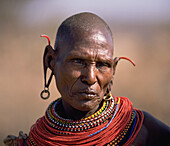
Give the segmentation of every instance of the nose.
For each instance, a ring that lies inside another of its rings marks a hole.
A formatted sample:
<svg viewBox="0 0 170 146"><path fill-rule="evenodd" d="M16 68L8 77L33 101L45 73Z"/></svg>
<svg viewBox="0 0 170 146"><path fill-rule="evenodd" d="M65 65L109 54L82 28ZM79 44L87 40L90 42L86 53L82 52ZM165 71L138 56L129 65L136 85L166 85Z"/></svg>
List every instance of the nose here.
<svg viewBox="0 0 170 146"><path fill-rule="evenodd" d="M97 76L96 75L97 71L95 65L91 65L87 67L83 70L81 81L86 84L91 85L95 84L97 81Z"/></svg>

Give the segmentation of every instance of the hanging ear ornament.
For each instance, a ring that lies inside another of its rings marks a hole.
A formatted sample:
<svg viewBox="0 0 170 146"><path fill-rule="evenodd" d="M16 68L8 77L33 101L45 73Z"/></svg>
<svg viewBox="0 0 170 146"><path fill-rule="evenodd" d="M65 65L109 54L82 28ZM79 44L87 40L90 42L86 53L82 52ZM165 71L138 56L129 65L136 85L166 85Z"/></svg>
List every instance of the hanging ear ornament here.
<svg viewBox="0 0 170 146"><path fill-rule="evenodd" d="M48 39L48 42L50 46L50 38L46 35L40 35L40 37L44 37Z"/></svg>
<svg viewBox="0 0 170 146"><path fill-rule="evenodd" d="M112 99L111 88L112 84L113 84L112 80L111 80L106 91L106 94L104 95L103 100L107 101Z"/></svg>
<svg viewBox="0 0 170 146"><path fill-rule="evenodd" d="M134 66L136 66L134 62L130 59L126 57L118 57L117 56L118 60L123 59L130 61L133 65Z"/></svg>
<svg viewBox="0 0 170 146"><path fill-rule="evenodd" d="M111 100L112 96L111 91L107 91L109 92L103 97L103 101L104 99L106 101ZM107 88L107 90L108 90L108 89Z"/></svg>
<svg viewBox="0 0 170 146"><path fill-rule="evenodd" d="M48 46L46 46L43 58L44 70L44 79L45 82L44 85L45 83L44 87L45 86L43 91L42 91L40 95L43 100L44 98L44 100L49 98L50 97L49 86L51 82L53 74L52 72L48 81L48 83L46 83L46 79L47 67L45 65L45 56L49 47L53 48L50 46L50 40L48 36L46 35L41 35L41 37L44 37L48 39Z"/></svg>

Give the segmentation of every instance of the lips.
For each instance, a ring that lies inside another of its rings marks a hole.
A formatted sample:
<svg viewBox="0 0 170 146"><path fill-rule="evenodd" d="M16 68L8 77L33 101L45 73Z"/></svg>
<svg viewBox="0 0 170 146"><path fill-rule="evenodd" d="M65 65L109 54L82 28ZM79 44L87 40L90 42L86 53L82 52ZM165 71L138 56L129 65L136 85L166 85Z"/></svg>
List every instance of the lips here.
<svg viewBox="0 0 170 146"><path fill-rule="evenodd" d="M99 95L94 91L92 90L85 90L77 93L82 97L84 98L82 99L86 99L89 100L94 98Z"/></svg>

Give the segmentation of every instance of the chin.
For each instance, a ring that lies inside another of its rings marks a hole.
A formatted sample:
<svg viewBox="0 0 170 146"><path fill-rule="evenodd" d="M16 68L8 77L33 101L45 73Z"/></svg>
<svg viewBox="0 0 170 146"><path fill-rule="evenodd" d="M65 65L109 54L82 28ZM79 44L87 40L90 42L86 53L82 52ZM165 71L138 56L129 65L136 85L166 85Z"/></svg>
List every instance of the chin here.
<svg viewBox="0 0 170 146"><path fill-rule="evenodd" d="M78 106L73 106L74 108L80 111L87 112L92 110L96 108L96 106L99 107L96 105L89 105L89 103L84 103Z"/></svg>

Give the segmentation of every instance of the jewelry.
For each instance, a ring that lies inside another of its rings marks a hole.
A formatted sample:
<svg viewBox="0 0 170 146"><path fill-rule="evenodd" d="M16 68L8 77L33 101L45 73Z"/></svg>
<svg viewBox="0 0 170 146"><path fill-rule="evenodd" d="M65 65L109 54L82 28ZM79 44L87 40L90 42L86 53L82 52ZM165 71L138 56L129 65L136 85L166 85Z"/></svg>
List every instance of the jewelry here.
<svg viewBox="0 0 170 146"><path fill-rule="evenodd" d="M55 101L51 103L47 109L45 116L37 120L37 122L33 126L30 131L29 137L26 141L31 145L82 145L86 144L91 145L131 145L135 139L142 125L143 121L143 113L139 110L133 109L132 104L126 97L112 97L111 100L103 100L102 103L101 108L89 117L78 120L65 119L60 116L57 111L61 103L62 99L60 98Z"/></svg>
<svg viewBox="0 0 170 146"><path fill-rule="evenodd" d="M61 101L61 97L60 99L58 99L51 104L49 106L47 110L45 115L45 119L46 119L49 125L58 130L65 131L80 131L89 129L105 123L111 118L115 110L114 101L113 97L111 99L113 100L109 101L104 101L102 107L97 112L90 116L81 120L77 120L75 121L70 119L66 119L59 116L56 111L56 108Z"/></svg>
<svg viewBox="0 0 170 146"><path fill-rule="evenodd" d="M48 39L48 46L46 46L43 58L43 62L44 72L44 77L45 85L43 86L45 86L43 91L42 91L40 95L42 99L46 100L47 99L50 97L49 86L51 82L53 74L52 72L50 76L50 77L47 84L46 79L47 68L45 64L45 57L46 53L50 47L51 48L53 49L50 44L50 38L46 35L41 35L41 37L44 37ZM47 94L46 96L44 95Z"/></svg>
<svg viewBox="0 0 170 146"><path fill-rule="evenodd" d="M112 97L111 92L110 90L103 98L103 100L108 101L109 99L110 101Z"/></svg>
<svg viewBox="0 0 170 146"><path fill-rule="evenodd" d="M49 88L45 88L41 93L41 95L40 93L41 98L45 100L49 98L50 96ZM44 95L47 94L46 96Z"/></svg>
<svg viewBox="0 0 170 146"><path fill-rule="evenodd" d="M136 118L137 118L135 110L133 110L130 121L128 123L123 131L113 140L109 143L108 142L107 146L111 146L115 145L114 146L118 145L122 145L120 144L126 139L127 141L130 137L134 129L134 127L136 124Z"/></svg>

